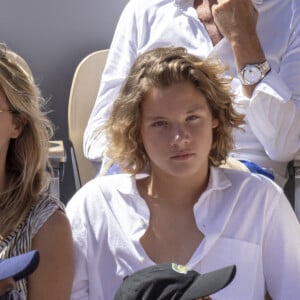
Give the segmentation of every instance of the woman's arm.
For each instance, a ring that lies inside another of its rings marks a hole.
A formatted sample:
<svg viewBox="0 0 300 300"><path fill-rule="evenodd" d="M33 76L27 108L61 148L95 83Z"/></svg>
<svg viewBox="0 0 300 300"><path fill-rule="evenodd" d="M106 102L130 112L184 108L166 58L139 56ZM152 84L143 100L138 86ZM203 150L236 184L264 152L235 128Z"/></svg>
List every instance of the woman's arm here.
<svg viewBox="0 0 300 300"><path fill-rule="evenodd" d="M70 298L74 272L74 267L73 246L71 228L68 220L65 214L58 209L47 221L41 228L33 239L32 248L37 249L40 253L40 263L37 270L29 277L28 288L28 300L69 300Z"/></svg>

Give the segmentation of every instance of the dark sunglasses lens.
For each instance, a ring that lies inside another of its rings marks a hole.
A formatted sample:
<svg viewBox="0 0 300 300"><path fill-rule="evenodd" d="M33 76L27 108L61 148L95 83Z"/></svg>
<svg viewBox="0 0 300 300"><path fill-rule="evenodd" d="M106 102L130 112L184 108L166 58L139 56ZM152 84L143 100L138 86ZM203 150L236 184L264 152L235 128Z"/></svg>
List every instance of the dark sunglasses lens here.
<svg viewBox="0 0 300 300"><path fill-rule="evenodd" d="M15 290L12 290L1 296L0 295L0 300L22 300L21 296L19 292Z"/></svg>

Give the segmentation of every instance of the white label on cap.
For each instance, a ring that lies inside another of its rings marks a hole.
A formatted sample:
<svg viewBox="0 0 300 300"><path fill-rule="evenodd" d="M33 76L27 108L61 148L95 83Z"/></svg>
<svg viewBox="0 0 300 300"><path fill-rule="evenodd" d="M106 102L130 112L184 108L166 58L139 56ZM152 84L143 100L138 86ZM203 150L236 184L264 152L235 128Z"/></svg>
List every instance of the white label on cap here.
<svg viewBox="0 0 300 300"><path fill-rule="evenodd" d="M188 270L188 269L185 265L181 265L173 263L172 264L172 268L175 272L183 274L187 274Z"/></svg>

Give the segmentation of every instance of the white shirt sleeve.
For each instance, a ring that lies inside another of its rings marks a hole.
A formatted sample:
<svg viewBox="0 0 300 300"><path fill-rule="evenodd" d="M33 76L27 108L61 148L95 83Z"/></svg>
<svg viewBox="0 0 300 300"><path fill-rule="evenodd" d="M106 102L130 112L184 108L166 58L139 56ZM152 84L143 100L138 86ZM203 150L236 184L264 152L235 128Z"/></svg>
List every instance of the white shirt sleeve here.
<svg viewBox="0 0 300 300"><path fill-rule="evenodd" d="M133 5L131 0L127 5L123 11L118 22L114 35L101 81L100 87L95 104L89 119L84 135L84 145L83 143L84 154L88 159L100 161L102 158L105 150L106 140L104 134L98 134L98 128L105 123L109 116L114 102L117 97L120 88L127 74L137 55L137 26L135 13Z"/></svg>
<svg viewBox="0 0 300 300"><path fill-rule="evenodd" d="M266 224L265 231L265 236L263 248L263 262L267 288L273 300L298 299L300 294L299 277L300 279L300 258L299 254L300 250L300 227L297 219L288 201L282 193L279 199L274 199L277 203L270 214L269 222Z"/></svg>
<svg viewBox="0 0 300 300"><path fill-rule="evenodd" d="M288 47L282 55L280 63L279 70L273 69L256 88L250 101L250 105L248 110L247 119L252 130L270 158L276 161L282 161L286 162L293 159L296 153L300 148L300 53L300 22L299 18L300 12L298 8L294 13L293 19L291 23L290 36ZM272 56L269 61L272 62Z"/></svg>

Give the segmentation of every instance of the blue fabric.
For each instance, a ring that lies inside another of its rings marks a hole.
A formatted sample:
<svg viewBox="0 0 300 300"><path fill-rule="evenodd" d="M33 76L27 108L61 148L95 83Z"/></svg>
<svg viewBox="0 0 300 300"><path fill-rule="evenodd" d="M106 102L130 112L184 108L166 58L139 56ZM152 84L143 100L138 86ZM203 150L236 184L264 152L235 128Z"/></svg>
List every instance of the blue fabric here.
<svg viewBox="0 0 300 300"><path fill-rule="evenodd" d="M105 175L110 175L122 173L120 168L119 165L115 164L113 164L108 170Z"/></svg>
<svg viewBox="0 0 300 300"><path fill-rule="evenodd" d="M28 252L15 256L10 257L6 259L0 259L0 280L1 280L12 277L15 281L28 277L31 273L33 273L38 266L40 258L39 252L37 250L33 250L29 252Z"/></svg>
<svg viewBox="0 0 300 300"><path fill-rule="evenodd" d="M269 170L268 170L253 162L245 160L241 160L239 161L246 165L247 168L253 173L261 174L273 180L274 180L274 176L272 172Z"/></svg>
<svg viewBox="0 0 300 300"><path fill-rule="evenodd" d="M110 167L109 168L105 174L103 174L103 176L117 174L123 173L122 172L119 165L115 164L114 164ZM100 175L102 171L101 167L96 176L96 177Z"/></svg>

